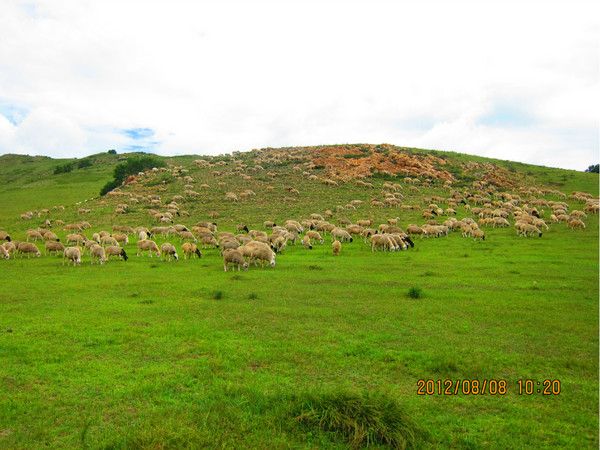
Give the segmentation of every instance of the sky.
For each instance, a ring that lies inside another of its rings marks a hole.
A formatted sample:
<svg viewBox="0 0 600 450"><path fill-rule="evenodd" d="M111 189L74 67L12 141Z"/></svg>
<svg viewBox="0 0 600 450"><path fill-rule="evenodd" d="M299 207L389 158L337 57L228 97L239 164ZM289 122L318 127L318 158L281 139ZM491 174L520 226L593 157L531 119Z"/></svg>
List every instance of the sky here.
<svg viewBox="0 0 600 450"><path fill-rule="evenodd" d="M600 6L591 1L359 1L170 1L1 0L0 13L0 152L63 157L79 157L108 150L151 152L164 155L185 154L217 154L268 147L353 143L382 143L452 151L549 166L582 170L599 161L600 81Z"/></svg>

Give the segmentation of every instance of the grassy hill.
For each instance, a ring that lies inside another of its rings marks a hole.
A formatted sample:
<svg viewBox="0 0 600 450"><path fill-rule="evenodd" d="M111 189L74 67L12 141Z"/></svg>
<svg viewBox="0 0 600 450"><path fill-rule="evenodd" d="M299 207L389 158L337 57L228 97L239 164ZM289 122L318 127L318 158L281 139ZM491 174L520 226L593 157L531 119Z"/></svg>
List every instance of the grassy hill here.
<svg viewBox="0 0 600 450"><path fill-rule="evenodd" d="M91 155L89 167L78 168L79 161L11 155L0 156L0 226L18 240L46 219L92 223L86 235L118 225L157 225L149 210L162 210L178 194L181 213L174 221L190 226L203 219L218 222L219 231L234 231L238 222L263 231L264 220L306 219L312 213L332 212L331 223L373 218L375 226L397 216L401 227L423 223L422 210L434 202L446 211L453 192L467 197L476 193L498 202L506 193L521 198L519 205L536 205L550 226L541 238L517 237L513 228L487 228L483 243L453 232L448 237L415 239L415 247L403 252L373 252L361 238L344 244L340 257L332 256L330 237L309 251L297 243L278 255L276 268L251 268L246 272L223 272L219 249L203 249L203 258L170 262L135 256L135 239L126 247L131 259L92 266L87 256L81 267L63 266L59 257L21 258L0 261L4 281L0 299L0 399L0 448L165 448L196 447L276 448L299 447L342 448L365 443L359 418L371 420L369 439L377 446L440 448L598 448L598 215L588 215L585 231L550 222L551 209L542 202L565 201L571 210L583 208L584 203L568 196L576 190L598 197L598 175L451 153L380 145L359 144L302 148L264 149L215 157L193 156L162 158L168 170L149 171L109 196L98 196L117 164L134 155ZM420 380L506 380L506 395L416 395ZM393 183L402 197L397 207L373 206L372 201L384 201ZM560 380L560 395L543 395L544 380ZM518 380L535 380L532 395L519 395ZM479 217L459 202L456 218ZM73 162L71 172L54 174L56 167ZM158 207L147 201L148 195L161 195ZM129 205L126 215L114 212L122 202ZM239 202L225 201L227 191L237 194ZM63 241L67 232L57 225L53 229ZM27 210L34 213L30 221L19 218ZM169 238L179 248L179 238Z"/></svg>

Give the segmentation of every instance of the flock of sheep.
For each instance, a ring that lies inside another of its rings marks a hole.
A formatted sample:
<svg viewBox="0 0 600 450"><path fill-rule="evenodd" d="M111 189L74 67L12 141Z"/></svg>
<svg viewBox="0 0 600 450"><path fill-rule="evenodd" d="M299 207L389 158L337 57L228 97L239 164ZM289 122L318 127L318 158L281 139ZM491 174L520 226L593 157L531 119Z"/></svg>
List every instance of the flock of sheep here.
<svg viewBox="0 0 600 450"><path fill-rule="evenodd" d="M15 255L40 257L42 253L35 242L43 242L45 254L62 255L64 264L80 265L85 252L89 253L91 263L103 264L112 257L127 261L128 256L125 248L135 236L137 256L145 255L161 257L169 261L179 259L179 252L174 242L178 242L185 259L202 256L201 249L212 248L219 249L223 260L223 267L226 272L230 267L247 270L250 264L275 267L276 255L283 252L287 246L300 243L306 250L325 243L324 236L330 236L333 256L340 255L343 244L360 237L374 252L407 250L415 245L413 240L414 236L440 238L454 231L460 231L462 236L485 241L485 233L481 227L509 227L511 217L518 237L540 236L550 227L543 218L544 210L538 210L537 206L551 208L550 222L565 222L571 229L584 228L586 215L598 213L598 201L583 193L572 193L573 198L585 201L585 210L570 210L567 202L538 199L531 204L522 204L514 195L503 193L495 200L476 195L467 197L455 196L447 199L435 197L426 200L444 201L449 206L444 210L435 203L429 203L420 214L428 221L422 225L410 224L404 230L398 226L399 218L391 218L375 227L372 219L362 219L352 223L341 218L336 226L320 214L312 214L305 221L287 220L280 226L272 221L264 221L263 226L266 231L250 229L244 224L238 224L236 234L229 232L218 232L216 223L207 221L198 222L190 228L182 224L156 226L152 227L114 225L111 232L103 231L85 235L91 224L86 221L68 224L58 220L45 220L40 228L27 230L24 241L15 241L6 231L0 231L0 258L9 259ZM52 228L57 224L67 233L63 243ZM459 206L475 217L455 218ZM159 245L154 241L158 237L170 240ZM178 208L176 202L170 202L169 208ZM436 221L440 217L447 217L442 223ZM330 218L334 213L327 211L325 215ZM161 223L165 216L161 214Z"/></svg>

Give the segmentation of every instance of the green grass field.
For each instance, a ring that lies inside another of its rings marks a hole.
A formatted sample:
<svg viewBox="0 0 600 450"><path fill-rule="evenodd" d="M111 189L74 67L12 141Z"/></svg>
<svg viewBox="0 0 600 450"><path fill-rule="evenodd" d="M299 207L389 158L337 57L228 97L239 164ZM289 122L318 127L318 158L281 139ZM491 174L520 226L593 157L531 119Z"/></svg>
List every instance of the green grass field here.
<svg viewBox="0 0 600 450"><path fill-rule="evenodd" d="M589 215L586 230L571 230L564 224L552 224L541 238L517 238L513 228L486 229L487 239L479 243L456 232L439 239L415 239L415 248L404 252L375 253L360 239L345 245L339 258L332 255L330 238L310 251L296 244L277 257L277 267L224 273L218 249L205 249L203 258L173 262L135 256L135 240L126 247L131 259L93 266L86 255L81 267L63 266L59 257L21 258L0 261L0 448L345 448L351 445L344 434L299 419L305 405L353 394L367 405L374 398L390 400L400 408L416 436L408 448L598 448L598 215ZM196 185L206 182L212 186L198 199L181 204L192 215L175 220L191 226L213 210L220 212L219 231L231 231L239 221L261 230L263 220L301 219L359 198L365 202L359 209L337 212L331 221L372 217L376 224L398 215L402 226L423 222L418 211L371 207L368 200L380 195L384 179L373 178L376 189L365 190L349 182L333 188L307 179L288 165L269 169L279 173L273 180L258 174L249 182L232 175L215 176L190 164L196 157L177 157L165 161L188 167ZM0 156L0 226L18 240L44 219L20 220L20 212L63 204L67 210L49 215L69 222L88 220L94 225L86 234L118 224L154 225L144 205L133 206L130 214L116 216L112 211L121 198L96 198L118 160L113 156L100 154L92 167L54 176L55 159ZM577 189L598 196L598 175L493 160L532 183L569 193ZM417 395L418 379L468 379L507 380L506 395ZM560 395L518 395L519 380L561 380ZM425 196L448 196L450 191L435 183L417 192L405 189L405 203L422 205ZM253 189L258 195L240 203L224 203L223 192ZM163 199L183 191L183 181L165 184ZM449 153L445 156L454 164L481 158ZM94 198L85 203L93 212L78 216L76 202ZM284 187L297 186L301 194L292 202ZM420 289L420 299L408 296L410 288ZM583 204L567 199L574 210ZM461 207L457 218L470 215Z"/></svg>

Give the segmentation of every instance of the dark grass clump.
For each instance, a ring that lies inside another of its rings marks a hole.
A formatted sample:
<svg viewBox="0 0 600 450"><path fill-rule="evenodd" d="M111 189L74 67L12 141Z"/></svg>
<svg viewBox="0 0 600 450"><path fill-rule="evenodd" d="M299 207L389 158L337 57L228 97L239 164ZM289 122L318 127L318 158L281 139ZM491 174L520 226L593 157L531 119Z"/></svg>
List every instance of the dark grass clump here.
<svg viewBox="0 0 600 450"><path fill-rule="evenodd" d="M250 300L254 300L258 299L258 295L255 293L253 292L249 294L248 299Z"/></svg>
<svg viewBox="0 0 600 450"><path fill-rule="evenodd" d="M419 299L423 297L424 295L422 289L418 287L411 287L408 291L407 295L408 295L409 298L415 299Z"/></svg>
<svg viewBox="0 0 600 450"><path fill-rule="evenodd" d="M310 265L308 266L309 270L323 270L323 267L318 265Z"/></svg>
<svg viewBox="0 0 600 450"><path fill-rule="evenodd" d="M383 445L402 449L415 447L424 437L423 433L407 414L403 410L397 402L381 394L367 394L343 393L339 392L308 397L300 404L295 418L297 422L307 427L335 434L349 444L353 449L371 445Z"/></svg>
<svg viewBox="0 0 600 450"><path fill-rule="evenodd" d="M223 292L219 290L218 291L214 291L212 295L212 298L216 300L221 300L223 297Z"/></svg>

